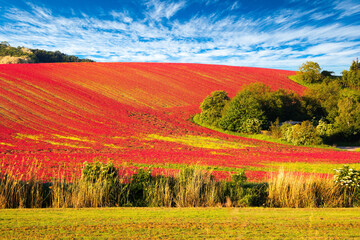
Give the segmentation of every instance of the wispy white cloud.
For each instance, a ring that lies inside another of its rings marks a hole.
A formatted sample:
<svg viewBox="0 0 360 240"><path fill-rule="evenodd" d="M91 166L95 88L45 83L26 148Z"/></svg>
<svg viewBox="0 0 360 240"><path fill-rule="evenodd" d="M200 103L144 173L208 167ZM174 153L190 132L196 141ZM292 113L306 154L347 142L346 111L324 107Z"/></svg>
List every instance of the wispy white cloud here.
<svg viewBox="0 0 360 240"><path fill-rule="evenodd" d="M158 21L162 18L166 18L169 19L173 16L181 9L186 5L184 1L176 2L172 2L157 0L147 0L146 5L148 7L147 11L148 13L147 14L149 18Z"/></svg>
<svg viewBox="0 0 360 240"><path fill-rule="evenodd" d="M355 14L359 14L360 12L360 3L357 1L355 2L351 0L339 0L335 2L335 6L334 9L336 10L340 10L341 12L339 18L342 18L354 15Z"/></svg>
<svg viewBox="0 0 360 240"><path fill-rule="evenodd" d="M316 20L322 20L326 19L335 15L335 13L326 13L316 12L310 16L311 19Z"/></svg>
<svg viewBox="0 0 360 240"><path fill-rule="evenodd" d="M236 1L231 5L230 10L235 10L241 8L241 3L238 1Z"/></svg>
<svg viewBox="0 0 360 240"><path fill-rule="evenodd" d="M338 73L349 66L351 61L360 54L360 26L355 24L350 26L335 22L320 26L315 26L299 24L300 18L319 19L329 18L318 14L314 9L306 11L288 9L277 11L259 18L244 15L240 16L229 15L222 17L216 13L205 15L195 15L189 19L181 20L174 17L178 13L189 5L184 1L171 1L149 0L144 3L147 10L144 18L137 18L131 12L123 11L109 11L106 19L85 14L66 17L57 15L47 8L29 4L30 10L11 8L4 12L3 17L7 20L7 24L0 25L0 39L8 41L13 45L23 45L33 48L44 48L50 50L60 50L68 54L80 55L99 61L148 61L171 62L192 62L252 66L291 69L295 70L306 60L318 61L324 68Z"/></svg>

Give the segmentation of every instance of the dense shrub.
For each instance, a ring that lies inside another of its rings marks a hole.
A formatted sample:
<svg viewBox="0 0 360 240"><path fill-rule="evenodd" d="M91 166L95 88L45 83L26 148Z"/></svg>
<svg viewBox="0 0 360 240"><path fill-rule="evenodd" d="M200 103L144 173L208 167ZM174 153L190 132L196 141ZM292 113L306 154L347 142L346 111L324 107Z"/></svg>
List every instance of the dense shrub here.
<svg viewBox="0 0 360 240"><path fill-rule="evenodd" d="M85 181L94 183L98 181L105 180L106 182L113 183L117 181L118 181L118 170L116 167L115 168L111 162L105 164L100 162L94 161L96 162L92 163L84 162L84 164L82 172L82 177Z"/></svg>
<svg viewBox="0 0 360 240"><path fill-rule="evenodd" d="M353 169L348 166L344 166L344 167L339 169L335 169L335 183L340 187L345 203L346 206L353 206L354 204L359 205L360 203L360 171L357 171Z"/></svg>
<svg viewBox="0 0 360 240"><path fill-rule="evenodd" d="M266 85L254 84L248 86L243 90L238 93L230 102L228 106L225 110L222 118L219 123L219 125L222 129L227 130L239 132L246 132L245 127L246 129L246 122L250 119L257 119L261 124L266 121L266 116L263 107L261 99L259 99L259 95L261 95L261 92L266 92L267 90L265 86Z"/></svg>
<svg viewBox="0 0 360 240"><path fill-rule="evenodd" d="M304 107L300 96L292 92L288 92L282 89L274 91L269 87L261 83L255 83L247 86L242 90L238 92L236 96L230 100L224 91L218 91L214 92L204 100L200 107L202 111L197 117L197 118L201 124L212 125L217 126L225 130L248 133L259 133L261 129L266 129L271 125L269 124L277 119L284 121L290 119L299 120L303 120L307 118L306 111Z"/></svg>
<svg viewBox="0 0 360 240"><path fill-rule="evenodd" d="M283 140L294 144L295 145L317 145L322 143L322 139L321 139L319 134L316 129L310 121L304 121L300 124L291 125L290 123L286 123L281 126L282 136Z"/></svg>
<svg viewBox="0 0 360 240"><path fill-rule="evenodd" d="M261 132L261 128L262 122L260 120L256 119L245 119L247 120L242 123L241 130L242 132L252 134L259 133Z"/></svg>
<svg viewBox="0 0 360 240"><path fill-rule="evenodd" d="M218 123L222 116L222 112L227 103L231 100L230 99L225 91L215 91L211 93L211 95L206 97L200 106L201 112L199 115L199 121L206 124L215 126L219 124Z"/></svg>

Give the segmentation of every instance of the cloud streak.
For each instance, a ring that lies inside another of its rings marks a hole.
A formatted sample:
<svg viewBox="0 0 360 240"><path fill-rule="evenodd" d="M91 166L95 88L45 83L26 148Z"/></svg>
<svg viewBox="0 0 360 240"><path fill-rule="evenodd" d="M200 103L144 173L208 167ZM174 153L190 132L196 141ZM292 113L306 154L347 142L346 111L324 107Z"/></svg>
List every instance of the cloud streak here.
<svg viewBox="0 0 360 240"><path fill-rule="evenodd" d="M243 6L235 2L229 3L228 14L224 16L223 11L206 14L196 13L186 19L176 17L192 5L188 1L171 1L149 0L144 2L142 18L132 12L110 10L105 17L90 16L86 14L66 16L53 13L51 9L30 4L28 10L17 8L3 9L3 22L0 26L0 39L8 41L13 45L23 45L33 48L42 48L50 50L60 50L66 53L91 58L98 61L146 61L169 62L190 62L278 68L296 70L300 64L307 60L318 61L320 65L329 70L339 72L348 67L353 59L360 54L360 36L358 23L350 25L335 21L320 26L312 24L304 24L303 19L310 21L318 21L330 18L335 16L345 18L343 9L345 5L338 4L333 7L339 14L318 13L315 8L305 11L299 9L282 9L261 17L256 17L244 14L235 15L230 12ZM357 14L355 10L350 14Z"/></svg>

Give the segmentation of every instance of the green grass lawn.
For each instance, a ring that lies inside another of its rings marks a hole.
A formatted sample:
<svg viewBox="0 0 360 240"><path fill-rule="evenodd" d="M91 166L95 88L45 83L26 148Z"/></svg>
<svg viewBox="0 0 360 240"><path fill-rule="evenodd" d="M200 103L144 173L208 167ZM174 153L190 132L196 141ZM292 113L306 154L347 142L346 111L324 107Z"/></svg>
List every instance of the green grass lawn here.
<svg viewBox="0 0 360 240"><path fill-rule="evenodd" d="M125 239L203 239L205 238L222 239L295 239L303 238L309 239L360 239L360 209L356 208L342 209L284 209L262 208L104 208L100 209L10 209L0 210L0 239L57 239L61 238L68 239L93 239L102 238Z"/></svg>

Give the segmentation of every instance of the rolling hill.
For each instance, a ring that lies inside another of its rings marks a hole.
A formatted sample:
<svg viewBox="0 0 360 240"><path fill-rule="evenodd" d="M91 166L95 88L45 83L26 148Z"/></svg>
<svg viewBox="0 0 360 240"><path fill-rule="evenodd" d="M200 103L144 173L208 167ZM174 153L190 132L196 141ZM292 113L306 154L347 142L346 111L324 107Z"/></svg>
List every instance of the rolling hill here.
<svg viewBox="0 0 360 240"><path fill-rule="evenodd" d="M187 164L216 167L218 176L224 177L240 168L246 168L251 179L258 179L263 177L265 173L282 164L289 166L290 162L301 166L308 164L327 164L331 167L336 164L351 163L360 163L360 153L315 148L290 146L223 134L197 125L188 120L199 111L199 105L205 97L215 90L226 90L232 98L244 85L254 82L263 82L274 89L285 88L301 94L306 89L286 77L295 73L290 71L245 67L236 67L216 65L159 63L51 63L45 64L0 65L0 159L3 168L16 165L19 171L25 171L34 164L41 164L41 174L46 178L61 168L61 174L71 174L77 171L82 162L97 159L101 161L111 160L116 164L130 168L151 165L160 172L175 170Z"/></svg>

